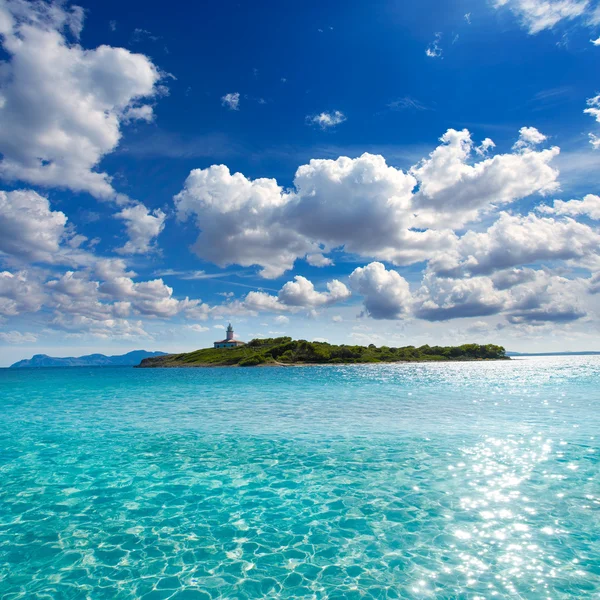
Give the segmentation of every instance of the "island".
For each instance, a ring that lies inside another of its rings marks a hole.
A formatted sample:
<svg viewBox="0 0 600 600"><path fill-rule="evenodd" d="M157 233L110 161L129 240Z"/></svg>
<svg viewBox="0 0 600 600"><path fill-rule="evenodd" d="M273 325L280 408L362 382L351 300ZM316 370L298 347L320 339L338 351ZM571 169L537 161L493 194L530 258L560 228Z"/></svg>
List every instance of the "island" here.
<svg viewBox="0 0 600 600"><path fill-rule="evenodd" d="M226 348L209 348L197 350L193 352L146 358L137 366L141 368L162 368L236 366L240 367L261 366L281 366L335 364L356 364L379 363L493 360L510 360L503 347L491 344L466 344L459 346L432 346L426 345L419 347L409 346L403 347L344 345L336 345L325 342L294 340L290 337L254 339L242 346Z"/></svg>
<svg viewBox="0 0 600 600"><path fill-rule="evenodd" d="M10 368L35 368L58 367L89 367L96 366L100 367L129 366L137 366L143 358L163 356L167 353L157 351L153 352L142 350L135 350L122 355L107 356L102 354L94 354L77 357L53 357L43 354L34 355L31 359L27 359L21 360L11 365Z"/></svg>

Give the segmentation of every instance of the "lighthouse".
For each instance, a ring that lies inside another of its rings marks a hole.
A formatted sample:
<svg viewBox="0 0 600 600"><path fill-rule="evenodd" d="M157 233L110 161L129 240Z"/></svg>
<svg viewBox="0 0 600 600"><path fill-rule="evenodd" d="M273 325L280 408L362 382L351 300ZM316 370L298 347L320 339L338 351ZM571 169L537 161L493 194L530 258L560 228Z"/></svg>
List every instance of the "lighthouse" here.
<svg viewBox="0 0 600 600"><path fill-rule="evenodd" d="M230 322L226 330L226 339L214 342L214 348L233 348L245 345L245 342L238 340L234 339L234 331Z"/></svg>

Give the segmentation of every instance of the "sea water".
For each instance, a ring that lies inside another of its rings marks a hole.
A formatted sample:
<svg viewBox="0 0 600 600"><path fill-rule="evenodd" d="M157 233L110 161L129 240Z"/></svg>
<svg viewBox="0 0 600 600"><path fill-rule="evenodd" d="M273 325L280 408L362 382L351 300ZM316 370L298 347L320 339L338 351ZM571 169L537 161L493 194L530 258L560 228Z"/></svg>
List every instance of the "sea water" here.
<svg viewBox="0 0 600 600"><path fill-rule="evenodd" d="M493 362L266 368L139 370L128 368L95 368L0 370L0 599L59 599L324 598L547 599L600 597L600 357L556 357Z"/></svg>

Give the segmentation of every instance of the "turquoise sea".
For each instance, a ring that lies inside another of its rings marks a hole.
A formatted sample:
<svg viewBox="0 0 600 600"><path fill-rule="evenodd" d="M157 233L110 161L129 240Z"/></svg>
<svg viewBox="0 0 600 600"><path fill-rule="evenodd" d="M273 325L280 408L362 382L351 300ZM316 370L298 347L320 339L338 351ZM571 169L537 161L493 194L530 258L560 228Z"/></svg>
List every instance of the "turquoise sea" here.
<svg viewBox="0 0 600 600"><path fill-rule="evenodd" d="M225 369L138 370L129 368L97 368L0 370L0 599L52 599L333 598L543 599L600 598L600 356L525 358L503 362Z"/></svg>

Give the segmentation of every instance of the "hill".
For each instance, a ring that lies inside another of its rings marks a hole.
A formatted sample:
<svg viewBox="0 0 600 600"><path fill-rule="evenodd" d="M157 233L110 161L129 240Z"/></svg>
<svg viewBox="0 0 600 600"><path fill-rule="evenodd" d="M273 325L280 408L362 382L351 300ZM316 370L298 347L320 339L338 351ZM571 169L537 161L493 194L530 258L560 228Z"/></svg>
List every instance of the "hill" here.
<svg viewBox="0 0 600 600"><path fill-rule="evenodd" d="M136 366L144 359L151 357L156 357L163 356L167 353L159 352L150 352L143 350L136 350L122 355L108 356L101 354L94 354L77 357L64 357L66 358L53 357L43 354L34 355L31 359L27 359L16 362L9 368L28 368L51 367L75 367L98 366Z"/></svg>
<svg viewBox="0 0 600 600"><path fill-rule="evenodd" d="M144 359L138 367L144 368L233 366L324 364L341 364L364 363L433 361L508 359L502 346L490 345L469 344L455 347L430 346L426 345L417 348L413 346L399 348L383 346L379 348L374 346L335 345L323 342L310 342L303 340L293 340L289 336L280 338L254 339L246 345L238 348L202 349L189 353L168 355Z"/></svg>
<svg viewBox="0 0 600 600"><path fill-rule="evenodd" d="M526 353L510 351L506 352L507 356L522 357L526 357L545 356L549 357L556 356L593 356L600 355L600 351L583 351L561 352L553 352L531 353Z"/></svg>

